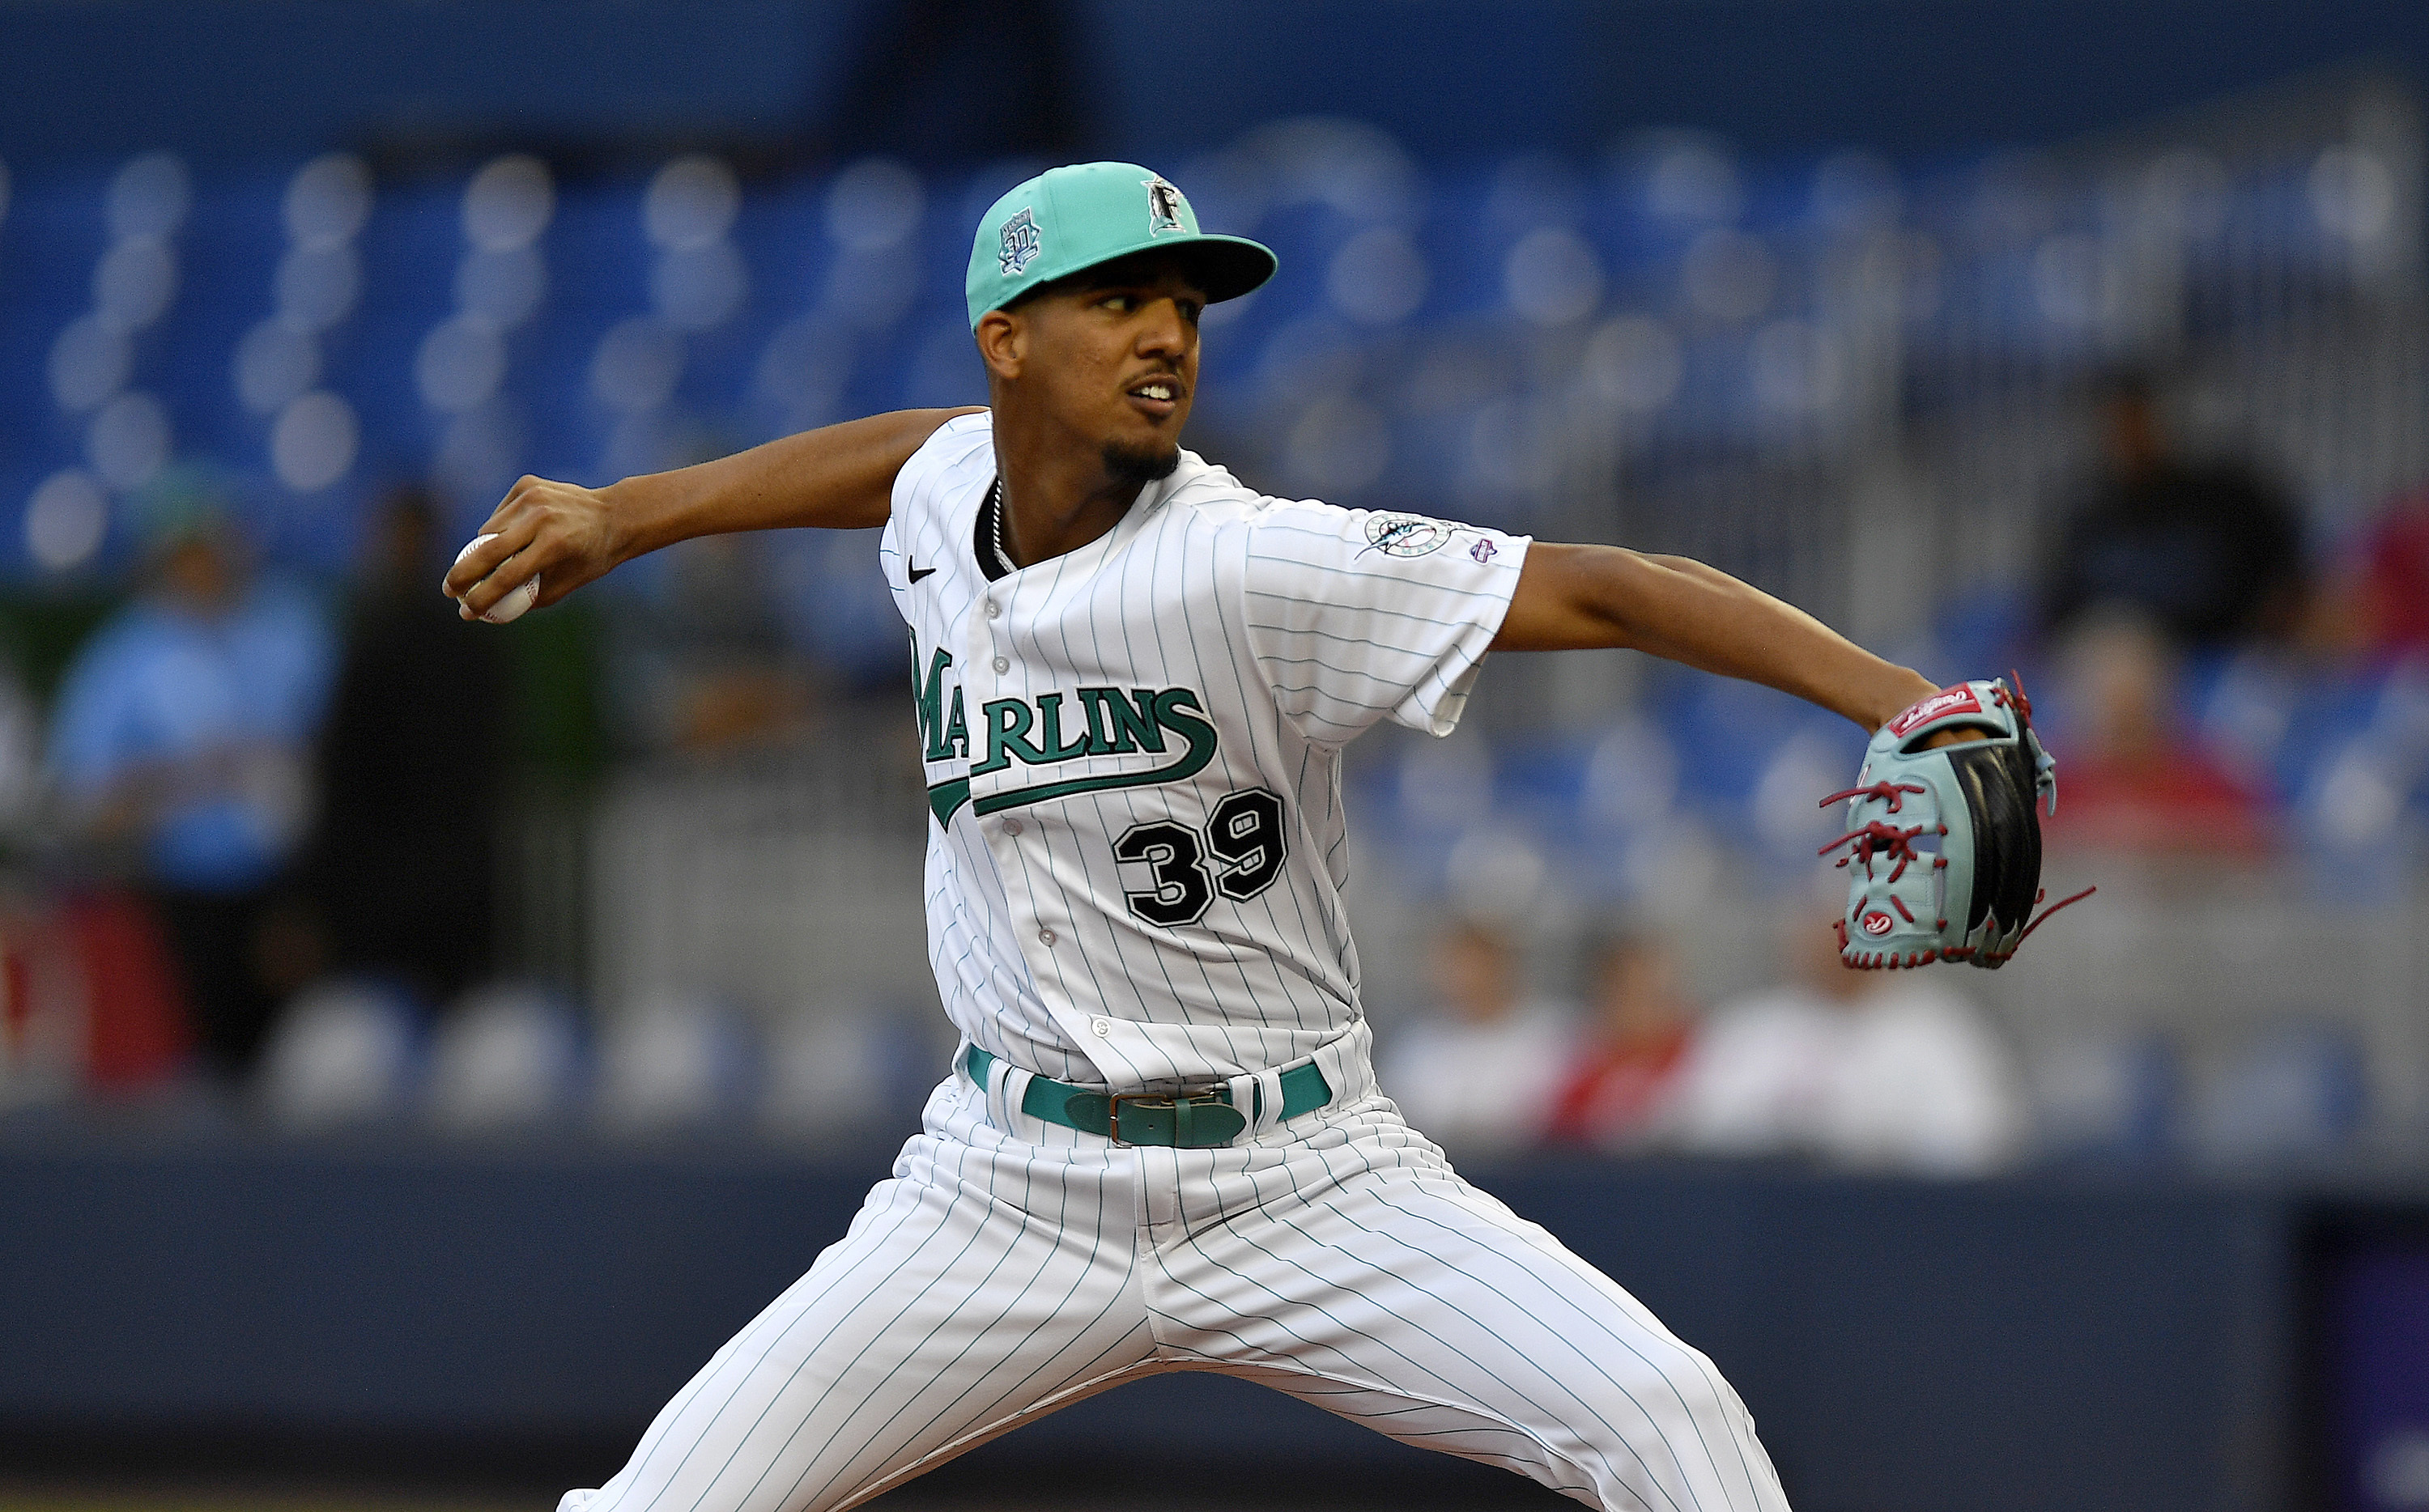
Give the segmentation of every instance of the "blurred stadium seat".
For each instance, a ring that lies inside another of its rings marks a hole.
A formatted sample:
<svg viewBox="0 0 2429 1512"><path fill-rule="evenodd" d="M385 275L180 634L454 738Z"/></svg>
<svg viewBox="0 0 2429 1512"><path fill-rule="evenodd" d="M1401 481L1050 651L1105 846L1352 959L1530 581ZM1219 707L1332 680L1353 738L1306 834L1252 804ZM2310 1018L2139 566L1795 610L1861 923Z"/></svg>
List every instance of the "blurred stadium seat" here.
<svg viewBox="0 0 2429 1512"><path fill-rule="evenodd" d="M369 982L345 982L310 989L287 1007L256 1075L256 1091L268 1116L280 1126L301 1133L399 1120L407 1114L428 1066L421 1015L404 994Z"/></svg>
<svg viewBox="0 0 2429 1512"><path fill-rule="evenodd" d="M434 1039L425 1107L434 1126L457 1135L492 1135L570 1124L591 1077L588 1050L570 1006L554 994L535 989L501 986L479 990L451 1009Z"/></svg>
<svg viewBox="0 0 2429 1512"><path fill-rule="evenodd" d="M1862 439L1890 348L1908 375L1888 401L1961 405L2002 365L2090 371L2133 336L2117 260L2156 235L2169 240L2170 312L2281 268L2322 308L2369 275L2371 159L2333 145L2301 173L2181 149L2147 157L2134 215L2120 222L2112 179L2008 156L1908 176L1862 156L1743 164L1708 140L1654 137L1601 171L1541 154L1474 166L1421 166L1371 127L1282 123L1200 164L1210 216L1276 245L1284 270L1273 287L1214 322L1205 414L1228 435L1257 433L1315 388L1338 402L1272 439L1278 485L1529 523L1571 491L1572 405L1630 413L1646 468L1713 447L1826 451ZM27 174L0 232L0 386L18 420L0 438L15 504L61 468L86 466L121 492L171 453L207 450L248 469L270 497L278 550L333 568L352 535L339 521L385 476L438 471L469 515L523 467L599 479L879 406L970 401L982 392L958 308L968 202L1000 188L996 176L934 181L892 159L854 161L825 179L752 179L712 155L675 155L650 173L559 183L539 158L508 154L460 178L372 180L360 160L336 154L280 168L191 170L169 154L141 154L107 175ZM21 579L86 566L16 542L0 558ZM2227 304L2219 319L2249 327L2284 312Z"/></svg>

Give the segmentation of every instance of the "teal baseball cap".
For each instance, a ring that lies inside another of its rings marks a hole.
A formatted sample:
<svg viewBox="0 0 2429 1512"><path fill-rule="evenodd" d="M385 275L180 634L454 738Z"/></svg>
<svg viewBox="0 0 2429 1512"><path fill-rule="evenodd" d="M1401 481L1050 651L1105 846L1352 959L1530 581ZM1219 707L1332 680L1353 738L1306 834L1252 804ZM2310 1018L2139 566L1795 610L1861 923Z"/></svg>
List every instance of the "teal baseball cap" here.
<svg viewBox="0 0 2429 1512"><path fill-rule="evenodd" d="M982 220L976 235L965 286L972 329L987 313L1003 307L1036 287L1114 259L1151 249L1182 248L1211 302L1219 302L1249 293L1272 276L1279 263L1271 250L1248 238L1204 233L1187 198L1165 177L1134 163L1099 162L1054 168L1017 186L998 200Z"/></svg>

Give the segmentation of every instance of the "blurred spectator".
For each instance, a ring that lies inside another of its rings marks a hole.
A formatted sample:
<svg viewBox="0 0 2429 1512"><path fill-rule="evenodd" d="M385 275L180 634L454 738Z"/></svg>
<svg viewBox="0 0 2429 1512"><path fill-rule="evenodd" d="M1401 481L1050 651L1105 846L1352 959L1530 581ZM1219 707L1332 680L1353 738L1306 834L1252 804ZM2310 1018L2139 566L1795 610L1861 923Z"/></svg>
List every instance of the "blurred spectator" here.
<svg viewBox="0 0 2429 1512"><path fill-rule="evenodd" d="M765 547L754 539L732 535L694 538L666 552L663 569L643 598L621 606L616 625L615 666L621 719L630 742L645 749L703 755L773 742L799 731L808 713L808 672L789 648L764 562Z"/></svg>
<svg viewBox="0 0 2429 1512"><path fill-rule="evenodd" d="M1680 985L1677 958L1666 944L1652 936L1620 935L1606 941L1596 951L1590 1034L1555 1092L1545 1138L1550 1142L1611 1149L1637 1148L1656 1137L1669 1110L1692 1037L1693 1009Z"/></svg>
<svg viewBox="0 0 2429 1512"><path fill-rule="evenodd" d="M1677 1119L1679 1142L1693 1151L1729 1155L1811 1155L1844 1165L1946 1175L1979 1174L2003 1164L2018 1143L2024 1117L2011 1055L1949 978L1954 968L1876 973L1850 970L1840 961L1834 935L1817 917L1793 919L1785 945L1794 979L1715 1011L1698 1034L1679 1081Z"/></svg>
<svg viewBox="0 0 2429 1512"><path fill-rule="evenodd" d="M296 585L256 574L229 516L230 494L214 476L181 467L159 478L138 502L146 548L141 594L83 646L66 673L49 752L72 826L91 843L119 856L146 888L175 955L201 1050L219 1072L234 1076L253 1060L278 1001L319 969L312 937L289 887L309 813L309 749L326 700L334 650L321 608Z"/></svg>
<svg viewBox="0 0 2429 1512"><path fill-rule="evenodd" d="M2145 623L2122 616L2105 616L2083 625L2061 655L2065 719L2060 745L2058 810L2044 819L2045 834L2060 845L2117 850L2251 856L2266 850L2272 831L2267 805L2213 756L2201 733L2175 712L2176 663L2157 633Z"/></svg>
<svg viewBox="0 0 2429 1512"><path fill-rule="evenodd" d="M2044 630L2059 633L2096 609L2123 607L2145 615L2179 648L2286 636L2294 627L2304 585L2301 529L2296 512L2282 495L2240 461L2198 465L2178 455L2148 381L2129 375L2111 380L2101 405L2106 468L2069 511L2043 575L2041 603Z"/></svg>
<svg viewBox="0 0 2429 1512"><path fill-rule="evenodd" d="M375 521L321 751L322 815L314 870L316 890L339 969L398 980L430 1002L452 998L487 974L494 941L493 902L506 766L508 675L504 635L494 627L465 622L435 586L448 561L434 503L410 488L388 498Z"/></svg>
<svg viewBox="0 0 2429 1512"><path fill-rule="evenodd" d="M1556 1084L1569 1060L1573 1036L1567 1014L1555 1003L1522 998L1521 970L1509 937L1491 925L1472 920L1457 923L1440 939L1434 960L1440 1012L1398 1030L1379 1060L1380 1078L1413 1127L1429 1138L1454 1149L1481 1152L1525 1144L1540 1136Z"/></svg>
<svg viewBox="0 0 2429 1512"><path fill-rule="evenodd" d="M64 1099L83 1085L101 1084L116 1065L97 1064L93 1031L109 1021L106 982L95 981L83 967L95 957L84 956L72 909L54 906L13 879L0 883L0 1114L16 1106ZM164 979L169 975L156 935L147 933L134 948L150 956L130 963L136 970L151 964ZM173 1015L161 1015L161 1026L174 1033L183 1029ZM165 1035L161 1048L174 1055L184 1045Z"/></svg>
<svg viewBox="0 0 2429 1512"><path fill-rule="evenodd" d="M44 793L41 717L37 703L27 689L15 660L0 652L0 835L14 848L39 824Z"/></svg>
<svg viewBox="0 0 2429 1512"><path fill-rule="evenodd" d="M190 1059L195 1034L181 971L156 914L141 898L122 889L79 890L62 902L58 920L69 960L68 981L46 983L55 993L63 985L72 1014L82 1019L80 1055L83 1086L110 1095L141 1094L172 1083Z"/></svg>
<svg viewBox="0 0 2429 1512"><path fill-rule="evenodd" d="M2322 616L2336 621L2326 627L2329 638L2375 661L2392 662L2407 656L2429 655L2429 486L2394 499L2384 515L2363 533L2346 581L2322 605Z"/></svg>

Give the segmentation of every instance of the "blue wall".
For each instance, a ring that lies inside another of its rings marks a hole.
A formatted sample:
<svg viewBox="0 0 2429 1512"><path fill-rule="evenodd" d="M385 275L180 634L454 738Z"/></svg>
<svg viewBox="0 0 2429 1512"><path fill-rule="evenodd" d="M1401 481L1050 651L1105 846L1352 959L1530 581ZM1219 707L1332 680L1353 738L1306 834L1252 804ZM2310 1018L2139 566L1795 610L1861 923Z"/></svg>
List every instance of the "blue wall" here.
<svg viewBox="0 0 2429 1512"><path fill-rule="evenodd" d="M806 1167L763 1152L528 1153L203 1145L176 1150L0 1148L0 1447L76 1433L120 1455L155 1435L195 1432L576 1438L603 1446L582 1472L606 1474L656 1405L843 1228L884 1160ZM1537 1163L1479 1178L1613 1275L1719 1363L1746 1399L1802 1512L2215 1511L2281 1506L2295 1435L2298 1200L2195 1185L2027 1179L1970 1185L1837 1179L1757 1168ZM1083 1461L1106 1477L1148 1464L1198 1484L1234 1485L1251 1464L1283 1476L1312 1466L1369 1477L1428 1473L1433 1461L1273 1394L1228 1381L1181 1376L1125 1389L1025 1429L983 1453L1026 1485L1038 1466Z"/></svg>
<svg viewBox="0 0 2429 1512"><path fill-rule="evenodd" d="M1108 115L1127 140L1145 140L1150 110L1188 136L1203 128L1217 141L1256 119L1321 109L1385 123L1423 155L1456 155L1484 145L1528 142L1582 151L1630 128L1677 124L1717 131L1759 151L1856 142L1903 156L2049 140L2130 122L2317 68L2373 58L2429 73L2429 7L2399 0L1532 0L1492 6L1439 0L1328 0L1313 26L1294 0L1172 0L1150 8L1097 0L1089 8L1111 55L1158 62L1108 70L1116 103ZM1188 51L1187 41L1221 36L1222 50Z"/></svg>
<svg viewBox="0 0 2429 1512"><path fill-rule="evenodd" d="M33 0L0 7L0 157L20 163L115 156L163 145L201 156L300 156L372 132L495 130L551 138L694 131L781 133L825 110L844 50L855 42L869 0L218 0L207 5L176 0Z"/></svg>
<svg viewBox="0 0 2429 1512"><path fill-rule="evenodd" d="M2429 7L2402 0L1329 0L1077 1L1065 7L1079 147L1168 163L1279 115L1341 112L1377 121L1426 154L1453 156L1534 145L1583 151L1632 127L1677 124L1712 129L1760 150L1851 141L1906 156L2061 137L2142 118L2311 69L2373 59L2429 74ZM34 162L170 145L207 155L298 152L380 130L497 128L560 136L671 131L825 138L851 65L915 9L939 41L916 50L934 66L903 86L918 97L902 147L916 156L978 162L1002 154L1001 125L1026 103L1000 66L999 8L929 0L359 0L339 7L305 0L21 0L0 8L0 158Z"/></svg>

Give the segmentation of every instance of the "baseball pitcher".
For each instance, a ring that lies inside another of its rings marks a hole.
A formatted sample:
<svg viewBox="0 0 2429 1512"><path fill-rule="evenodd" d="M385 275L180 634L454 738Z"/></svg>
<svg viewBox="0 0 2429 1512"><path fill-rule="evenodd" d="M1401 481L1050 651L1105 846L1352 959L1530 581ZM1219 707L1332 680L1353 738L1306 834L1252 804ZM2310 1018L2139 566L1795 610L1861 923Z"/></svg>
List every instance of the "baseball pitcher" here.
<svg viewBox="0 0 2429 1512"><path fill-rule="evenodd" d="M841 1240L699 1371L603 1487L568 1493L562 1512L818 1512L854 1505L1045 1413L1146 1374L1201 1369L1248 1377L1411 1443L1510 1468L1593 1506L1639 1512L1754 1512L1786 1505L1748 1413L1710 1362L1548 1233L1465 1182L1376 1084L1347 913L1343 748L1380 720L1448 734L1491 652L1626 647L1795 693L1876 731L1939 690L1710 567L1604 546L1546 544L1444 519L1264 497L1180 446L1199 377L1199 314L1271 277L1276 259L1256 242L1203 232L1181 189L1142 166L1097 163L1053 169L1003 195L978 227L966 286L986 409L893 413L802 434L720 460L593 490L522 478L446 583L473 618L537 581L545 606L638 554L694 534L781 527L884 528L880 560L912 640L911 691L930 803L925 888L931 965L961 1045L896 1165ZM2004 702L1980 720L1925 720L1914 750L1985 735L2019 749L2021 718ZM1854 910L1930 903L1904 879L1850 892ZM1950 817L1941 807L1865 788L1850 803ZM1860 866L1889 863L1892 846L1867 830ZM1908 852L1942 855L1891 816ZM2017 920L1969 936L2006 947Z"/></svg>

